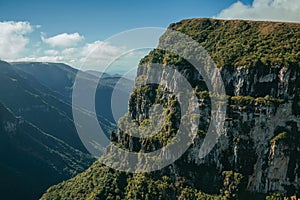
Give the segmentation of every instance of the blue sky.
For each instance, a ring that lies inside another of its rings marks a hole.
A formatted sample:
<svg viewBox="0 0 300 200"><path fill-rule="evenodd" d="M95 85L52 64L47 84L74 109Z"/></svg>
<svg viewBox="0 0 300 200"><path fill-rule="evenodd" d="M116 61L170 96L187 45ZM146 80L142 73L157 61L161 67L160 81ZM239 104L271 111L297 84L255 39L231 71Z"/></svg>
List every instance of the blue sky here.
<svg viewBox="0 0 300 200"><path fill-rule="evenodd" d="M137 28L148 27L161 27L166 28L170 23L177 22L183 19L201 17L213 17L225 19L241 19L300 22L300 0L294 0L185 0L159 0L145 1L139 0L118 1L114 0L106 1L92 0L88 1L44 0L0 0L0 59L11 61L63 62L77 68L82 66L86 69L90 69L103 71L104 67L115 58L128 50L124 44L112 44L113 40L119 40L115 38L108 41L107 38L124 31ZM132 52L123 56L116 62L118 66L115 71L124 71L125 66L136 66L138 62L150 49L142 51ZM159 36L158 31L154 30L152 37L154 48ZM90 56L90 52L96 52L97 55ZM133 44L137 38L131 36Z"/></svg>
<svg viewBox="0 0 300 200"><path fill-rule="evenodd" d="M189 0L185 1L171 0L158 0L146 1L138 0L118 1L114 0L106 1L93 0L89 1L65 0L53 0L49 1L43 0L21 0L17 1L11 0L0 0L0 21L28 21L32 24L37 25L41 25L40 31L44 32L51 36L63 32L78 32L85 36L88 42L99 39L103 40L112 35L125 30L141 27L166 27L171 23L187 18L200 17L212 17L217 15L220 11L237 1L235 0ZM249 4L252 0L243 0L242 2Z"/></svg>

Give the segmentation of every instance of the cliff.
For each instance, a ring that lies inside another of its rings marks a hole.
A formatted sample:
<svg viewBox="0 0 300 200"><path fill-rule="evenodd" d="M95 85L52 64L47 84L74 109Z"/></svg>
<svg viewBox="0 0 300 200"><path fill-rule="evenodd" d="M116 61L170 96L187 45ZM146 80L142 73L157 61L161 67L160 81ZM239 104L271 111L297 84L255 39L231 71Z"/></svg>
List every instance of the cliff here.
<svg viewBox="0 0 300 200"><path fill-rule="evenodd" d="M149 117L150 107L155 104L161 104L166 114L161 130L155 135L149 138L136 138L130 135L130 130L125 126L120 127L118 138L113 137L113 141L122 148L128 150L136 152L150 152L161 148L171 141L180 125L180 108L177 98L172 94L178 89L178 83L162 84L148 84L140 87L139 82L143 80L151 79L153 66L151 63L158 63L165 67L157 75L159 81L163 75L168 75L170 80L176 80L175 74L168 73L167 65L177 70L185 77L193 88L193 92L197 97L197 103L187 103L188 111L198 107L200 111L198 130L190 147L177 161L158 171L144 174L133 174L115 171L96 162L89 170L69 181L50 188L41 199L49 199L56 197L72 198L72 197L96 199L106 198L145 199L245 199L263 199L267 195L277 192L282 196L300 195L300 162L299 158L300 144L300 122L299 118L300 108L299 100L300 96L300 52L300 24L292 23L257 22L236 20L232 21L208 19L192 19L169 25L169 29L176 30L188 35L201 44L209 53L219 69L224 85L227 97L226 118L221 135L213 149L204 157L198 156L212 118L211 107L211 94L202 76L195 69L192 64L170 52L158 49L154 50L141 60L138 70L135 87L129 102L129 113L120 120L120 124L129 119L135 122L141 128L152 121ZM161 37L159 46L172 40L167 33ZM70 191L69 196L62 195L65 190ZM93 185L88 187L81 182ZM94 181L88 181L92 176Z"/></svg>

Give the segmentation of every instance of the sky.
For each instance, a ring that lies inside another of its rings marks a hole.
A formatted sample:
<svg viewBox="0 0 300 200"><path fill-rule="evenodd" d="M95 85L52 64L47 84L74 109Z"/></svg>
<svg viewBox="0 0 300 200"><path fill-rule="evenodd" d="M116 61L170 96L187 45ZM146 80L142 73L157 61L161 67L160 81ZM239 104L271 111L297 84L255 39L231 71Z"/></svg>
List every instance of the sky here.
<svg viewBox="0 0 300 200"><path fill-rule="evenodd" d="M167 28L169 24L188 18L209 17L227 19L243 19L260 20L300 22L300 0L294 0L188 0L184 1L170 0L161 0L143 1L139 0L118 1L114 0L106 1L92 0L88 1L66 0L54 0L50 1L42 0L12 0L8 1L4 0L0 0L0 59L8 61L30 61L53 62L63 62L77 68L91 69L102 71L110 63L112 58L122 55L119 60L123 60L123 62L116 62L119 67L115 71L122 71L125 65L136 65L139 59L145 55L151 48L128 53L128 48L123 44L112 44L112 40L116 39L116 34L133 29L147 27L156 27ZM155 30L153 36L154 41L158 40L159 35ZM97 55L90 57L90 53L96 49ZM153 41L153 48L157 44ZM151 28L146 30L153 31Z"/></svg>

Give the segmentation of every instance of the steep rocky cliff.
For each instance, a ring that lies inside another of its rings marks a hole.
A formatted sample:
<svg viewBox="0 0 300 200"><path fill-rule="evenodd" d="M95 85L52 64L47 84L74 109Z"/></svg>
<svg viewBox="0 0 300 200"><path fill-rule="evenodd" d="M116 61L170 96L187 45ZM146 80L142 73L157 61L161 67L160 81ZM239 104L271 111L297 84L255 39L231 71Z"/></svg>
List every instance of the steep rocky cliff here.
<svg viewBox="0 0 300 200"><path fill-rule="evenodd" d="M161 104L166 114L162 127L158 134L149 138L137 138L130 136L130 132L126 127L120 127L118 137L113 135L112 140L122 148L137 152L150 152L165 146L176 133L180 123L180 108L177 97L173 94L176 89L176 83L168 84L166 88L156 84L150 84L139 87L138 81L151 78L151 63L159 63L164 66L170 66L180 72L189 82L198 98L198 104L188 103L188 109L199 107L200 115L196 116L200 119L197 134L188 150L174 163L160 170L142 175L117 172L96 163L86 172L65 183L50 188L42 199L49 199L55 197L62 197L62 192L69 189L71 197L98 199L112 197L135 199L201 199L225 198L232 199L258 199L278 191L281 196L300 195L300 121L299 117L300 111L300 58L300 24L242 21L228 21L208 19L191 19L170 25L169 29L177 30L188 35L199 42L209 53L220 70L227 96L227 103L226 119L220 138L209 154L204 157L198 155L211 119L211 95L202 77L189 62L169 52L157 49L141 60L136 80L136 85L129 102L129 112L119 123L129 118L141 127L152 121L149 117L150 107L155 104ZM87 178L100 173L105 183L98 183L94 180L89 182ZM160 44L172 39L166 35L161 38ZM87 181L92 187L85 187L80 181ZM167 73L166 69L162 69L160 76ZM113 185L112 189L107 187L108 182ZM211 196L203 193L216 194Z"/></svg>

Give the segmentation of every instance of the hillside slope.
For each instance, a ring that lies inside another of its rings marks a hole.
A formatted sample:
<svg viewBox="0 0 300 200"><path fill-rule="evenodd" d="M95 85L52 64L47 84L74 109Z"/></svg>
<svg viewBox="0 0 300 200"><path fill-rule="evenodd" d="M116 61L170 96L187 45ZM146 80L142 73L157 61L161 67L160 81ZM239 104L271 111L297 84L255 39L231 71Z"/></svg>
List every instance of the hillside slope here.
<svg viewBox="0 0 300 200"><path fill-rule="evenodd" d="M55 64L48 63L49 67L45 69L41 63L31 63L33 66L37 65L37 69L30 72L22 70L15 65L0 60L0 101L5 114L7 109L11 110L12 116L16 115L25 122L18 126L12 125L14 129L18 129L18 137L4 137L6 132L4 130L1 140L1 149L0 153L3 159L1 161L1 174L3 178L0 184L2 197L8 197L5 199L19 199L24 196L27 199L34 199L39 198L43 190L51 185L70 178L88 168L95 159L88 153L79 138L73 121L71 100L66 95L71 95L73 82L68 79L68 73L72 73L71 77L75 77L77 70L65 65L59 64L56 69ZM108 135L110 130L115 129L114 124L102 116L98 115L99 122ZM10 195L17 188L19 188L18 193ZM55 77L59 80L48 80ZM58 85L51 85L53 81ZM47 80L42 79L48 77Z"/></svg>
<svg viewBox="0 0 300 200"><path fill-rule="evenodd" d="M11 63L12 67L28 79L35 79L44 86L55 92L54 96L59 96L59 98L70 104L72 103L72 96L73 86L78 70L71 67L67 65L60 63L52 63L30 62L20 62L16 63ZM92 71L87 71L86 73L80 72L80 78L87 80L87 88L91 82L100 77L96 94L96 110L100 123L104 118L112 123L116 123L114 120L110 105L111 104L112 94L114 90L118 90L119 94L125 96L129 96L131 90L133 85L133 81L122 78L122 84L117 87L116 89L116 85L120 79L120 77L113 76L109 76L108 74ZM124 109L124 113L128 110Z"/></svg>
<svg viewBox="0 0 300 200"><path fill-rule="evenodd" d="M42 131L32 124L20 117L16 117L4 106L0 102L0 170L0 186L1 199L35 199L39 198L43 190L52 184L54 184L71 177L84 170L90 165L93 160L93 158L73 148L64 142Z"/></svg>

